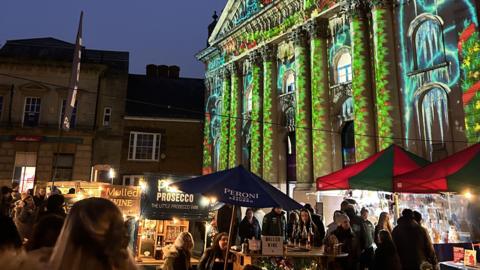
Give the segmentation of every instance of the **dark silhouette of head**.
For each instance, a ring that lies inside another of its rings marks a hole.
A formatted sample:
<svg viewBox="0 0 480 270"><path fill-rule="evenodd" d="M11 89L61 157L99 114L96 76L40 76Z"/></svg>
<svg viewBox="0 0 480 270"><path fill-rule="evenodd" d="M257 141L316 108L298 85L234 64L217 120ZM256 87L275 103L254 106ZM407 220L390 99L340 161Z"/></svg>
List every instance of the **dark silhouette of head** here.
<svg viewBox="0 0 480 270"><path fill-rule="evenodd" d="M64 218L60 216L51 214L42 217L34 227L31 241L29 241L28 249L33 250L38 249L44 247L53 247L55 244L63 226L64 222Z"/></svg>
<svg viewBox="0 0 480 270"><path fill-rule="evenodd" d="M421 213L417 211L413 211L413 219L419 224L421 224L422 219L422 215Z"/></svg>
<svg viewBox="0 0 480 270"><path fill-rule="evenodd" d="M408 209L404 209L402 212L402 217L406 218L407 219L413 219L414 217L413 212L412 210L407 208Z"/></svg>

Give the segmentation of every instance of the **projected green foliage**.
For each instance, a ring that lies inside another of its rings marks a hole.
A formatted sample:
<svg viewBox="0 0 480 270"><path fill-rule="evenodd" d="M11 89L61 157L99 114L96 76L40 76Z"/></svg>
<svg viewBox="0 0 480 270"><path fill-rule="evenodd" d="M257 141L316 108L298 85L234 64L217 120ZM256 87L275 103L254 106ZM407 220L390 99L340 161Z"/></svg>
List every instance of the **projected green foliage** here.
<svg viewBox="0 0 480 270"><path fill-rule="evenodd" d="M328 79L324 71L326 70L325 63L326 54L324 54L322 50L326 45L326 40L318 38L311 38L311 66L312 70L311 75L312 116L312 133L313 155L314 177L322 176L322 168L326 162L327 155L326 150L326 145L327 143L325 129L325 124L328 120L328 116L325 109L329 104L325 97L329 90L323 82Z"/></svg>
<svg viewBox="0 0 480 270"><path fill-rule="evenodd" d="M307 50L301 45L299 46L295 46L295 52L296 78L295 82L296 84L296 111L295 115L296 149L297 182L308 181L308 169L307 171L309 145L307 140L310 130L307 123L307 114L306 114L308 102L307 91L307 77L308 75L306 70L307 58Z"/></svg>
<svg viewBox="0 0 480 270"><path fill-rule="evenodd" d="M368 112L366 95L368 97L368 90L365 86L367 80L365 70L366 64L365 53L365 47L364 43L367 38L364 31L360 25L364 23L357 18L353 18L352 24L353 40L353 69L352 88L354 100L354 112L355 122L360 124L355 125L355 144L356 160L360 161L370 156L367 150L369 146L366 135L369 127L367 122Z"/></svg>
<svg viewBox="0 0 480 270"><path fill-rule="evenodd" d="M263 65L264 69L264 88L263 111L263 160L263 169L264 173L263 177L268 180L273 180L273 147L273 128L272 123L275 123L275 119L273 119L272 108L272 101L274 98L274 93L272 89L273 65L273 60L265 60Z"/></svg>
<svg viewBox="0 0 480 270"><path fill-rule="evenodd" d="M388 78L390 66L386 59L387 53L387 47L385 19L385 10L377 8L372 11L373 15L374 42L375 62L376 107L377 115L377 121L380 150L387 148L394 141L392 140L393 134L393 122L390 113L392 109L390 93L388 87Z"/></svg>
<svg viewBox="0 0 480 270"><path fill-rule="evenodd" d="M204 174L208 174L212 172L212 146L210 138L210 131L211 117L209 113L207 112L205 116L204 129L203 151L203 162L202 173Z"/></svg>
<svg viewBox="0 0 480 270"><path fill-rule="evenodd" d="M237 153L239 145L239 142L237 142L237 123L240 119L238 113L239 106L238 93L239 78L237 74L233 73L232 76L231 87L230 110L230 114L231 118L230 118L229 141L229 148L228 163L229 161L228 167L231 168L235 167L238 163L237 158Z"/></svg>
<svg viewBox="0 0 480 270"><path fill-rule="evenodd" d="M465 115L466 133L469 143L480 142L480 33L475 29L475 25L472 23L460 34L458 48L462 59L461 66L464 74L462 82L463 96L463 100Z"/></svg>
<svg viewBox="0 0 480 270"><path fill-rule="evenodd" d="M261 108L260 99L261 68L256 64L252 64L252 101L251 124L251 171L256 174L260 176L262 175L262 139L261 123L260 112Z"/></svg>
<svg viewBox="0 0 480 270"><path fill-rule="evenodd" d="M230 109L230 82L229 78L225 77L223 81L222 100L222 104L221 127L221 136L220 155L219 170L225 170L228 165L228 151L229 135Z"/></svg>

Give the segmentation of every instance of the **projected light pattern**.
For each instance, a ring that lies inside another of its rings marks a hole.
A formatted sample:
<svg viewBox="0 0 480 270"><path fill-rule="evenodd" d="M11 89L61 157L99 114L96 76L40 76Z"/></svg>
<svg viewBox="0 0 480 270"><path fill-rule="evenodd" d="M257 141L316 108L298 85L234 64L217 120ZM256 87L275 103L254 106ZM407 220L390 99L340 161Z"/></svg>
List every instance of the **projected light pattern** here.
<svg viewBox="0 0 480 270"><path fill-rule="evenodd" d="M209 113L207 111L204 124L204 129L203 150L203 159L202 174L209 174L213 172L212 167L212 158L211 160L212 152L212 143L210 137L210 131L211 117Z"/></svg>
<svg viewBox="0 0 480 270"><path fill-rule="evenodd" d="M322 53L327 44L326 39L316 37L312 37L310 42L311 50L311 66L312 70L311 75L312 116L312 134L313 156L314 179L325 174L325 166L327 166L327 160L328 154L326 151L326 145L331 143L327 141L327 133L323 131L326 129L326 124L329 120L326 109L329 105L328 94L329 89L326 86L324 82L328 80L327 74L325 74L326 53Z"/></svg>
<svg viewBox="0 0 480 270"><path fill-rule="evenodd" d="M310 149L308 142L308 133L310 132L307 120L307 107L309 98L306 93L307 91L307 76L308 76L306 68L307 62L307 51L305 47L301 45L295 47L295 67L297 76L295 80L296 92L295 128L296 148L296 163L297 181L302 182L308 182L309 180L308 168L307 166L309 161L308 156L308 152Z"/></svg>
<svg viewBox="0 0 480 270"><path fill-rule="evenodd" d="M355 126L355 134L360 134L363 136L355 136L355 146L356 160L360 161L368 157L372 153L368 153L369 143L366 135L371 127L368 126L368 117L367 98L369 89L365 86L367 78L366 79L365 67L367 66L365 56L365 47L364 43L367 38L364 30L361 26L364 22L357 18L352 18L352 31L353 35L352 39L353 45L353 69L352 88L354 100L354 118L356 123L362 123Z"/></svg>
<svg viewBox="0 0 480 270"><path fill-rule="evenodd" d="M400 51L400 61L399 65L403 100L403 111L405 124L404 135L408 147L412 142L409 137L416 131L415 122L420 123L421 119L425 115L415 110L416 106L424 111L425 107L419 105L420 100L415 97L420 88L423 92L438 91L433 88L423 89L426 84L439 83L445 85L443 91L456 91L460 85L463 91L463 95L467 138L471 143L479 140L479 133L474 130L479 122L475 116L475 103L465 103L465 94L480 78L475 79L473 73L469 72L465 61L468 57L458 47L472 37L471 44L475 43L473 34L478 30L470 31L478 25L476 9L473 0L459 0L454 2L443 0L433 2L422 0L416 0L414 10L407 0L401 0L397 8L397 14ZM447 22L443 25L431 18L453 15L447 15L454 5L456 10L464 12L467 17L462 20L441 18ZM414 25L406 19L415 15L414 11L418 13L417 20L423 19L422 23L418 25L414 32L408 29ZM424 130L419 131L420 136L426 140L432 139L427 130L427 126L423 125ZM440 114L444 118L435 120L445 124L442 128L448 128L448 114ZM409 37L406 30L415 34ZM427 15L428 19L420 18ZM464 29L462 33L457 29ZM480 124L477 129L480 133ZM469 81L468 73L471 77Z"/></svg>
<svg viewBox="0 0 480 270"><path fill-rule="evenodd" d="M221 116L221 138L219 166L219 170L223 170L227 169L228 165L229 141L229 135L230 113L230 79L228 78L228 74L225 74L225 77L223 81L222 105Z"/></svg>
<svg viewBox="0 0 480 270"><path fill-rule="evenodd" d="M273 127L272 123L276 123L276 119L273 118L272 109L272 101L276 101L274 97L276 96L272 88L273 66L274 64L271 58L264 60L263 64L264 76L263 74L264 82L263 86L264 91L263 104L263 168L263 177L268 181L273 181L274 174L273 173L273 147L277 147L272 144L273 140Z"/></svg>
<svg viewBox="0 0 480 270"><path fill-rule="evenodd" d="M238 74L234 71L232 71L231 80L230 115L231 116L230 121L229 133L228 168L232 168L238 165L237 155L239 144L237 140L237 126L238 121L241 121L238 114L239 105L238 94L239 79Z"/></svg>
<svg viewBox="0 0 480 270"><path fill-rule="evenodd" d="M392 111L391 94L388 88L388 76L390 72L390 63L388 63L386 59L387 51L387 47L385 19L385 9L377 8L372 11L374 35L375 71L375 86L377 123L379 139L378 140L381 151L393 143L393 121L390 112Z"/></svg>
<svg viewBox="0 0 480 270"><path fill-rule="evenodd" d="M262 138L261 109L260 98L261 69L256 62L252 66L252 101L251 124L250 132L251 140L251 147L250 154L251 152L250 168L252 172L262 177Z"/></svg>

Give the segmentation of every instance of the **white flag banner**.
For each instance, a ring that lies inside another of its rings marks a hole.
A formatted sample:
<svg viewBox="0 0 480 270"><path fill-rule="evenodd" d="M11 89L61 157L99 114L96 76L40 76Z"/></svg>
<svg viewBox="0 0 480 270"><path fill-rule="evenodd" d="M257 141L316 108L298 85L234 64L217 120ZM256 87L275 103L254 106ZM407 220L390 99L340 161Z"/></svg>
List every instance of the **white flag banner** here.
<svg viewBox="0 0 480 270"><path fill-rule="evenodd" d="M72 66L72 70L70 79L69 84L67 101L65 105L65 109L64 114L62 117L63 121L62 122L62 129L69 130L73 111L75 105L78 88L80 73L80 66L82 47L82 32L83 10L80 15L80 18L76 41Z"/></svg>

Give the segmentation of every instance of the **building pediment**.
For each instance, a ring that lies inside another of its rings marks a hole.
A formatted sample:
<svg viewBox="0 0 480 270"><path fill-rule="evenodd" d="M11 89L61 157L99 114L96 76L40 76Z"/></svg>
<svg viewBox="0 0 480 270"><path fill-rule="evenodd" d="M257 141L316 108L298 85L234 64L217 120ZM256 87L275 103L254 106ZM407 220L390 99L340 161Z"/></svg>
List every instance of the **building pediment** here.
<svg viewBox="0 0 480 270"><path fill-rule="evenodd" d="M219 21L213 31L208 41L211 43L229 34L233 30L246 21L253 17L261 11L276 2L281 0L229 0L226 5L224 10L221 15Z"/></svg>

